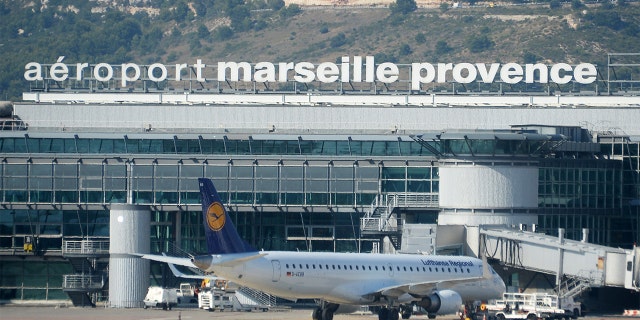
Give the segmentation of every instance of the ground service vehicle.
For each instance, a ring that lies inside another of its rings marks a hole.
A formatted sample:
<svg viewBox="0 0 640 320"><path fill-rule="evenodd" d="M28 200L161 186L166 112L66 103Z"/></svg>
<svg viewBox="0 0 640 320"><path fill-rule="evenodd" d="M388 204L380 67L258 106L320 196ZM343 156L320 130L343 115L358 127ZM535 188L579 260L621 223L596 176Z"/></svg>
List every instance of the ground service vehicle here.
<svg viewBox="0 0 640 320"><path fill-rule="evenodd" d="M545 293L535 293L531 294L519 293L503 293L503 299L497 300L493 303L488 304L483 307L490 317L494 317L499 320L512 319L525 319L529 320L542 319L563 319L576 318L581 315L581 310L580 305L573 302L573 299L567 299L565 306L561 305L560 300L557 295L553 295Z"/></svg>
<svg viewBox="0 0 640 320"><path fill-rule="evenodd" d="M153 287L149 287L147 294L144 300L144 308L155 307L160 307L164 310L170 310L178 304L177 294L175 289L169 289L156 286L151 286Z"/></svg>

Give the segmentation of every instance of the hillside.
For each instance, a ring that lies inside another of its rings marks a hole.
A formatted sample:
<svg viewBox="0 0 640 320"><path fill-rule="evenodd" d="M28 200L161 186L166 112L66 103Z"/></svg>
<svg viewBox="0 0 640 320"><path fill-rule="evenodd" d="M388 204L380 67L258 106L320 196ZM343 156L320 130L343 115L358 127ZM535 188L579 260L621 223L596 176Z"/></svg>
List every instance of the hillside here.
<svg viewBox="0 0 640 320"><path fill-rule="evenodd" d="M155 7L145 6L146 2L131 6L100 2L50 0L37 6L33 1L18 0L1 0L0 5L0 45L2 57L0 61L0 93L3 99L17 100L28 85L23 79L24 66L29 62L54 63L59 56L65 56L65 62L152 63L194 62L197 57L209 62L224 61L272 62L287 61L307 61L312 62L335 61L339 56L376 55L376 61L385 60L398 63L425 62L557 62L606 64L607 52L640 52L640 4L623 2L585 5L577 0L570 4L546 3L535 5L519 5L479 3L472 7L465 3L459 8L432 6L421 7L407 14L394 13L386 6L311 6L285 5L282 0L249 3L236 0L214 2L159 1Z"/></svg>

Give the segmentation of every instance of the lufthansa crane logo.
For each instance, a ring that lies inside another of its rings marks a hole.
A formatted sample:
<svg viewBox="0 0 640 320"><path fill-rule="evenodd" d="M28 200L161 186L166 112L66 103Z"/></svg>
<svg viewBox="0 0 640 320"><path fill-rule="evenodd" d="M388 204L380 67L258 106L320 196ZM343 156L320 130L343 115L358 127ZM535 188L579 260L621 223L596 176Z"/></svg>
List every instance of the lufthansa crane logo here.
<svg viewBox="0 0 640 320"><path fill-rule="evenodd" d="M224 227L226 220L226 214L224 209L222 205L218 202L214 202L208 207L206 217L209 228L214 231L220 231Z"/></svg>

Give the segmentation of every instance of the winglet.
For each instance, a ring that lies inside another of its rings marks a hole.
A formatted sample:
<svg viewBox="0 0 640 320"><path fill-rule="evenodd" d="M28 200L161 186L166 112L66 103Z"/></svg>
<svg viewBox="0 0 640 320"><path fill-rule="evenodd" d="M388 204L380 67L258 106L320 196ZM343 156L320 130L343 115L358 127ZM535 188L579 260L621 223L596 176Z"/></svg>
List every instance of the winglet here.
<svg viewBox="0 0 640 320"><path fill-rule="evenodd" d="M219 196L211 180L206 178L199 178L198 181L202 199L202 208L204 227L208 250L208 254L228 254L235 253L256 252L258 251L240 237Z"/></svg>

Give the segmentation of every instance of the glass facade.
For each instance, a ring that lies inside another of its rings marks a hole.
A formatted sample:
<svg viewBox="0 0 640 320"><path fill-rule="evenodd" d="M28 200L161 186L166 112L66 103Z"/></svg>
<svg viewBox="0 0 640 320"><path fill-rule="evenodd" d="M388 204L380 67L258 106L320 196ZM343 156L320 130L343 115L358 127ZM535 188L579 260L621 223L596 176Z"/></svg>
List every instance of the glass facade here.
<svg viewBox="0 0 640 320"><path fill-rule="evenodd" d="M628 227L610 228L611 224L615 220L631 218L624 216L623 211L624 204L622 192L623 171L620 169L620 161L587 159L574 160L556 159L547 159L540 162L538 195L539 219L539 225L542 231L548 234L557 235L557 228L564 228L566 237L570 239L581 239L583 227L590 230L589 241L612 246L627 247L634 242L634 235Z"/></svg>
<svg viewBox="0 0 640 320"><path fill-rule="evenodd" d="M200 136L179 138L177 136L162 138L150 138L150 134L142 138L131 138L126 135L109 138L94 138L68 134L57 138L32 137L28 135L0 138L0 153L47 153L108 154L134 154L149 155L164 154L249 155L276 155L353 156L401 156L434 155L425 148L408 137L400 137L392 141L360 140L356 137L351 137L341 140L309 140L300 136L285 136L280 140L260 139L249 136L242 139L233 139L226 136L212 138Z"/></svg>
<svg viewBox="0 0 640 320"><path fill-rule="evenodd" d="M60 134L56 137L39 137L35 134L16 136L10 133L0 139L0 255L8 257L22 254L26 259L0 261L0 299L65 299L60 283L62 274L72 273L71 266L61 258L62 240L109 240L109 204L130 202L151 206L151 252L172 251L174 243L180 250L192 253L206 252L201 218L197 177L212 177L241 235L257 248L266 250L371 251L379 238L360 234L360 219L378 195L398 193L438 196L440 180L437 155L462 156L540 157L548 144L537 140L511 140L475 135L421 143L408 137L370 136L319 137L307 136L248 137L137 135L98 134L86 135ZM567 238L580 239L582 228L590 228L590 242L625 247L638 240L638 143L602 142L602 154L571 158L558 154L539 159L539 227L545 232L554 235L559 227L565 228ZM433 208L403 210L398 211L416 222L433 223L437 217ZM163 284L169 272L160 264L152 264L153 283ZM35 253L23 253L25 237L34 237ZM50 256L60 260L45 262L40 256ZM30 272L34 272L35 280L24 280Z"/></svg>

